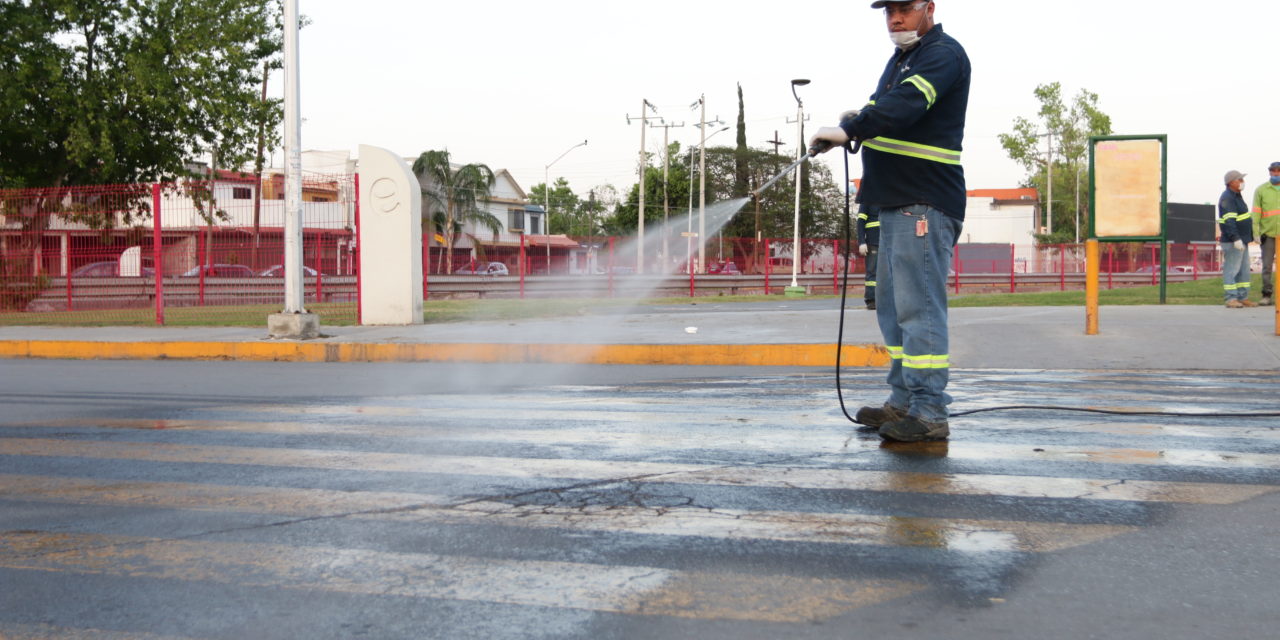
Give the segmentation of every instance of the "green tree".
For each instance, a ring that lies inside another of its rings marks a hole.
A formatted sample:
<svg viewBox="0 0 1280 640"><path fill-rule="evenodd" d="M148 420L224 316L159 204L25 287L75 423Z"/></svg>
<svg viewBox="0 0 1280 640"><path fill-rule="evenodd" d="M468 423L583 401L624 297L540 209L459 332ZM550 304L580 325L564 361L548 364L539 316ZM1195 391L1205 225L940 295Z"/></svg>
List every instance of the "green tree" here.
<svg viewBox="0 0 1280 640"><path fill-rule="evenodd" d="M737 87L738 99L738 113L736 127L735 165L735 179L733 193L735 197L746 197L749 192L748 176L749 170L749 151L747 143L745 119L745 108L742 88L740 82Z"/></svg>
<svg viewBox="0 0 1280 640"><path fill-rule="evenodd" d="M501 220L481 207L481 203L487 203L491 198L496 179L492 170L485 164L473 163L454 168L448 150L432 150L424 152L413 162L412 169L421 184L424 203L424 226L429 225L445 238L446 254L443 266L445 273L453 273L452 251L456 238L462 235L466 223L484 227L495 233L502 229Z"/></svg>
<svg viewBox="0 0 1280 640"><path fill-rule="evenodd" d="M538 183L529 190L529 200L533 204L547 207L548 222L547 233L552 234L569 234L581 224L581 203L579 197L570 189L567 179L558 176L555 180L549 194L545 183Z"/></svg>
<svg viewBox="0 0 1280 640"><path fill-rule="evenodd" d="M1053 233L1035 235L1039 244L1056 244L1074 241L1076 220L1078 214L1082 231L1088 228L1087 194L1089 137L1112 134L1110 117L1101 111L1098 105L1098 95L1082 88L1069 105L1064 102L1061 83L1055 82L1038 86L1033 93L1041 105L1035 120L1017 117L1012 132L1000 135L999 139L1010 158L1019 163L1029 173L1022 186L1036 188L1042 195L1042 211L1048 212L1048 167L1052 164L1053 218L1049 225ZM1046 137L1053 142L1047 151L1042 139Z"/></svg>
<svg viewBox="0 0 1280 640"><path fill-rule="evenodd" d="M281 11L278 3L246 0L13 0L0 4L0 110L7 114L0 122L0 187L54 187L66 185L149 182L187 175L188 161L213 153L221 166L240 167L253 159L260 122L273 129L281 119L280 101L260 97L260 65L279 56Z"/></svg>
<svg viewBox="0 0 1280 640"><path fill-rule="evenodd" d="M259 127L274 131L281 119L280 103L260 95L259 67L280 59L282 10L279 3L248 0L8 0L0 3L0 114L0 188L43 188L18 200L0 203L0 215L21 206L22 240L6 249L24 256L35 251L55 214L103 230L150 215L150 190L141 184L190 176L189 162L210 155L220 166L241 167L254 156ZM79 192L68 195L55 191L62 186L109 184L129 185L114 193L115 206L101 207L96 193ZM0 278L26 280L37 261L21 259L5 260ZM192 193L198 202L208 202L207 188ZM207 218L216 214L212 207L202 208Z"/></svg>
<svg viewBox="0 0 1280 640"><path fill-rule="evenodd" d="M794 222L794 180L785 178L760 195L758 216L755 200L747 200L740 211L721 231L722 236L737 247L736 255L759 259L753 249L756 236L783 239L792 238ZM805 238L835 238L840 234L843 197L840 187L824 164L804 163L811 188L802 190L801 209L801 235ZM739 199L735 196L738 182L738 162L743 155L737 147L707 147L707 204ZM698 182L695 159L693 172L689 172L689 153L696 153L696 148L681 153L678 144L672 144L673 158L681 158L671 163L667 190L673 215L697 214ZM760 185L787 167L794 160L769 151L748 148L745 155L748 186ZM611 235L633 235L638 229L638 184L632 184L626 199L606 221L605 230ZM646 170L646 224L662 223L662 168L650 166ZM739 265L748 271L759 270L756 264ZM692 192L693 206L689 206L689 197ZM812 251L814 246L805 246L806 251Z"/></svg>

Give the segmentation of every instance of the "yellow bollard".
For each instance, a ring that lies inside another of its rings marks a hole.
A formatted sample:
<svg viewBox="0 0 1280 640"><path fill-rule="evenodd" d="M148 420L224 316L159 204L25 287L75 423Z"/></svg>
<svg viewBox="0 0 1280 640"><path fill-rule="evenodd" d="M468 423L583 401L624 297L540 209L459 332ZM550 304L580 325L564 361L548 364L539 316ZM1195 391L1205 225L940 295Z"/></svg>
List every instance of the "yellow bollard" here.
<svg viewBox="0 0 1280 640"><path fill-rule="evenodd" d="M1086 250L1086 279L1085 288L1086 298L1085 302L1086 312L1086 335L1098 335L1099 264L1100 260L1099 243L1097 239L1087 239L1085 244ZM1280 331L1280 324L1277 329Z"/></svg>

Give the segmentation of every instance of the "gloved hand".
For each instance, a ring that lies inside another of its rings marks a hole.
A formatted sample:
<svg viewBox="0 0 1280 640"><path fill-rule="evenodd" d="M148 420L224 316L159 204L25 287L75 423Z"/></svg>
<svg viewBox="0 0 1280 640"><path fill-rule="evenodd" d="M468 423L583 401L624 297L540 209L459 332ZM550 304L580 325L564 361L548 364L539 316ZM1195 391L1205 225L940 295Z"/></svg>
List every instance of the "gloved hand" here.
<svg viewBox="0 0 1280 640"><path fill-rule="evenodd" d="M1237 250L1243 250L1245 247L1244 243L1240 239L1236 239L1233 243L1234 248Z"/></svg>
<svg viewBox="0 0 1280 640"><path fill-rule="evenodd" d="M859 245L858 251L860 255L865 256L868 254L868 246L865 242Z"/></svg>
<svg viewBox="0 0 1280 640"><path fill-rule="evenodd" d="M840 127L822 127L816 131L809 141L809 148L811 153L823 153L832 148L842 146L849 142L850 139L846 132Z"/></svg>

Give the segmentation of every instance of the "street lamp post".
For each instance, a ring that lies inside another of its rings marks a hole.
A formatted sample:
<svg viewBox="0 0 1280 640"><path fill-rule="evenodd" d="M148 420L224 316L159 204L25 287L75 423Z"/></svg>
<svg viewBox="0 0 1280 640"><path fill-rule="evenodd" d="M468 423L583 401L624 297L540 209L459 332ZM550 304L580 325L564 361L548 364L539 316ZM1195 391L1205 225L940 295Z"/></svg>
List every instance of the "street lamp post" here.
<svg viewBox="0 0 1280 640"><path fill-rule="evenodd" d="M802 163L798 163L795 170L795 192L792 278L790 286L786 288L785 295L792 296L804 295L804 289L798 285L798 271L801 254L800 219ZM797 161L801 158L806 151L803 136L803 123L804 117L803 104L796 91L796 86L805 86L811 82L807 79L792 79L791 88L797 104Z"/></svg>
<svg viewBox="0 0 1280 640"><path fill-rule="evenodd" d="M690 243L693 236L692 228L693 210L693 200L692 177L694 169L694 148L690 146L689 155L689 174L690 178L689 201L686 236ZM706 142L717 134L729 129L731 127L726 126L708 135L704 135L701 142L698 146L699 149L705 147ZM687 243L687 251L689 255L689 261L691 262L692 253L691 244ZM705 165L704 163L702 174L702 180L705 181ZM711 123L702 123L703 125L715 123L715 120Z"/></svg>
<svg viewBox="0 0 1280 640"><path fill-rule="evenodd" d="M544 226L544 232L546 236L547 275L551 275L550 222L551 216L549 206L549 193L550 189L549 178L549 168L574 149L588 144L588 141L584 139L581 143L575 144L551 162L544 166L544 214L546 218Z"/></svg>

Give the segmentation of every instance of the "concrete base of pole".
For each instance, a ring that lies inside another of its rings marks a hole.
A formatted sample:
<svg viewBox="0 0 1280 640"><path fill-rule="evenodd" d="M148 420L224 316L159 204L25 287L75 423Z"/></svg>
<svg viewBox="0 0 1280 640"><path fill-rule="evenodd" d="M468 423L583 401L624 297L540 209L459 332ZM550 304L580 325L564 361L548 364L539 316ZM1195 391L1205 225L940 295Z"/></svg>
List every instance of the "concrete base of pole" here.
<svg viewBox="0 0 1280 640"><path fill-rule="evenodd" d="M787 286L784 290L784 297L804 297L806 294L806 289L802 286Z"/></svg>
<svg viewBox="0 0 1280 640"><path fill-rule="evenodd" d="M276 313L268 316L268 329L270 337L274 339L313 339L320 337L320 323L318 314L308 313Z"/></svg>

